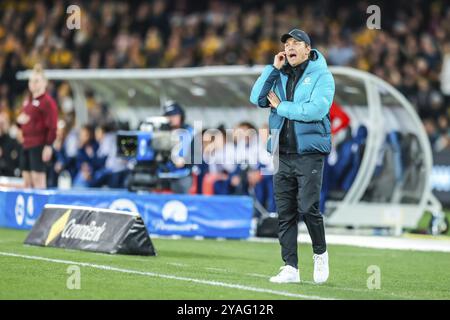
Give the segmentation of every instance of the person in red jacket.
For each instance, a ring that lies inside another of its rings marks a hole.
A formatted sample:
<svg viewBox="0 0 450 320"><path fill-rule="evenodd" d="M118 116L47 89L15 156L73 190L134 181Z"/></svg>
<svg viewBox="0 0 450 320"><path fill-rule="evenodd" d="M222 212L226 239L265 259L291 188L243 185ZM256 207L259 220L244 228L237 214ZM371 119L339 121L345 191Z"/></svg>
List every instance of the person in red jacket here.
<svg viewBox="0 0 450 320"><path fill-rule="evenodd" d="M335 142L335 135L342 130L346 129L350 124L350 119L348 115L344 110L342 106L335 101L333 101L330 110L331 131L332 135L332 149L326 160L324 164L323 175L323 181L322 185L320 201L319 206L321 214L325 212L325 202L327 201L330 188L331 181L335 180L335 174L333 170L334 165L338 156L337 150Z"/></svg>
<svg viewBox="0 0 450 320"><path fill-rule="evenodd" d="M47 80L40 65L36 65L31 73L28 84L29 89L31 94L25 100L21 111L16 121L22 132L23 140L23 150L20 161L20 165L24 182L26 188L37 188L42 189L46 188L46 163L49 162L52 156L52 145L56 137L58 110L56 103L52 97L46 92Z"/></svg>
<svg viewBox="0 0 450 320"><path fill-rule="evenodd" d="M337 102L333 101L330 109L330 113L331 129L332 135L334 135L341 130L346 128L349 126L350 120L349 116L347 114L343 109ZM336 120L340 120L337 123Z"/></svg>

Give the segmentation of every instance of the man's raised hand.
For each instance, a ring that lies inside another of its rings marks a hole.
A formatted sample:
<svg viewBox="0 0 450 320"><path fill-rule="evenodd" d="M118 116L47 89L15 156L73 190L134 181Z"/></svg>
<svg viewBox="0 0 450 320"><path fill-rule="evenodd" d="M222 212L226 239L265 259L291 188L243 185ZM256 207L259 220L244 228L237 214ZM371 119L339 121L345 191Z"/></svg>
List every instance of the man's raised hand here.
<svg viewBox="0 0 450 320"><path fill-rule="evenodd" d="M283 66L286 60L286 55L284 51L282 51L275 55L273 65L276 69L280 70Z"/></svg>

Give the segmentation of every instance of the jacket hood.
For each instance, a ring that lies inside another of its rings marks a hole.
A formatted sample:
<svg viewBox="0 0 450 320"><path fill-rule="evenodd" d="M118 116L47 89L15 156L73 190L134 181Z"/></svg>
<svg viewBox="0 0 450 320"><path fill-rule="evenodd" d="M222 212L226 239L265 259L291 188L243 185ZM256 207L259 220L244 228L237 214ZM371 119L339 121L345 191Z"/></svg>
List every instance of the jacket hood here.
<svg viewBox="0 0 450 320"><path fill-rule="evenodd" d="M310 61L306 70L307 74L308 73L320 70L327 69L327 65L326 61L324 57L318 50L314 49L312 49L310 53Z"/></svg>

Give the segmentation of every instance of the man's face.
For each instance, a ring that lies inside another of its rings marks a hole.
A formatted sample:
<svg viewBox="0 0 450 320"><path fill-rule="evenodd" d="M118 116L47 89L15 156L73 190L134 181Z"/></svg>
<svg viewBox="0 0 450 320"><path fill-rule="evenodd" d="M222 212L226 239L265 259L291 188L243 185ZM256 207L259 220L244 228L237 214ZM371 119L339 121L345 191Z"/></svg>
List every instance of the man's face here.
<svg viewBox="0 0 450 320"><path fill-rule="evenodd" d="M182 123L181 124L182 116L178 114L174 115L166 116L169 121L170 127L173 128L180 128Z"/></svg>
<svg viewBox="0 0 450 320"><path fill-rule="evenodd" d="M311 49L310 48L304 41L299 41L291 37L292 38L288 38L284 45L285 47L285 51L288 63L292 66L296 66L300 64L305 61L308 57Z"/></svg>

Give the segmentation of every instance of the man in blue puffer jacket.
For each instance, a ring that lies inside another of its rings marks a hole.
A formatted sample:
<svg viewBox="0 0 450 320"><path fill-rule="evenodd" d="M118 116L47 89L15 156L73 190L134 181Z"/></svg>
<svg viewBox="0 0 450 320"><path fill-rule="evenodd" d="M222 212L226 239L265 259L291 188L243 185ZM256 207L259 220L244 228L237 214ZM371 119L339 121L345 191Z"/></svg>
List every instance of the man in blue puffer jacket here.
<svg viewBox="0 0 450 320"><path fill-rule="evenodd" d="M314 256L314 282L323 283L328 279L329 271L323 218L319 211L319 205L324 159L331 149L331 129L329 113L335 90L334 80L321 53L311 47L310 37L303 31L296 28L281 37L285 49L275 56L273 65L266 66L252 88L250 101L259 107L270 108L269 126L271 134L268 143L268 151L274 155L275 167L278 169L274 177L275 200L278 209L279 223L279 238L284 265L278 275L272 277L269 281L278 283L299 282L297 243L299 214L303 217L312 240Z"/></svg>

